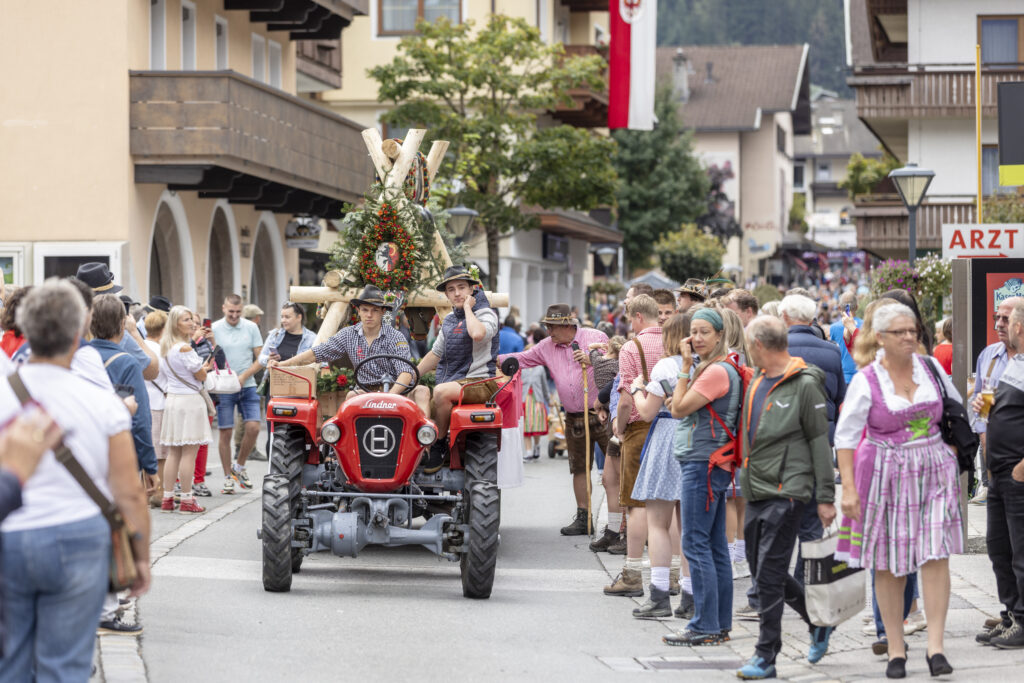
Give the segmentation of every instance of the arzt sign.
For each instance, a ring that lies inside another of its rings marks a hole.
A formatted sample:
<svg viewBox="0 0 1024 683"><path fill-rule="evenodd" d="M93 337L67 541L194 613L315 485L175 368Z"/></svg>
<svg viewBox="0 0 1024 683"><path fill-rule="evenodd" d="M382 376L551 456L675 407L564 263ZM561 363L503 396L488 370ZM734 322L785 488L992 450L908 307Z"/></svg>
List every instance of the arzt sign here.
<svg viewBox="0 0 1024 683"><path fill-rule="evenodd" d="M1024 224L943 224L942 229L942 259L967 258L1024 258Z"/></svg>

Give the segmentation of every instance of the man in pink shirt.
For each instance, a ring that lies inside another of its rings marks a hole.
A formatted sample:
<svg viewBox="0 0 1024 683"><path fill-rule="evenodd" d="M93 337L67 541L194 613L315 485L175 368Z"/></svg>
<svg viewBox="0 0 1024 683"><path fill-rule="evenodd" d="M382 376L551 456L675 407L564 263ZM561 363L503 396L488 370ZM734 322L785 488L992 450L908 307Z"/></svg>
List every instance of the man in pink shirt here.
<svg viewBox="0 0 1024 683"><path fill-rule="evenodd" d="M604 453L608 452L606 431L597 418L596 409L599 403L597 387L587 353L590 344L608 342L607 336L598 330L582 327L566 303L549 306L542 321L551 335L526 351L499 356L499 366L508 356L517 358L522 368L545 366L553 377L560 401L566 412L566 440L577 510L574 521L561 529L561 535L586 535L589 502L587 497L586 458L593 459L593 443L598 443ZM586 448L583 381L583 368L586 368L588 386L590 447L589 452ZM613 503L618 491L610 491L605 485L611 512ZM580 349L575 351L571 346L574 341Z"/></svg>
<svg viewBox="0 0 1024 683"><path fill-rule="evenodd" d="M632 597L643 596L643 585L641 573L643 549L647 538L647 528L644 502L633 499L632 494L639 468L642 451L651 423L642 420L632 400L632 386L636 378L642 376L645 386L649 382L650 372L664 355L662 329L658 324L659 306L653 297L644 294L631 299L627 307L627 314L636 337L621 347L619 358L620 393L621 397L613 430L621 441L619 501L627 514L627 555L624 568L612 585L604 587L605 594Z"/></svg>

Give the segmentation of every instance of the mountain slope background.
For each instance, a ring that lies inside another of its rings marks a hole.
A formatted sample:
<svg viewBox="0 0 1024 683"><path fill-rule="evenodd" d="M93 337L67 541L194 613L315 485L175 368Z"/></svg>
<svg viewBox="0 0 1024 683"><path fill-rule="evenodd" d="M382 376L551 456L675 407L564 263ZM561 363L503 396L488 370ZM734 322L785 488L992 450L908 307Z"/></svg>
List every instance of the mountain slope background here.
<svg viewBox="0 0 1024 683"><path fill-rule="evenodd" d="M658 44L662 46L685 45L742 45L810 43L809 60L811 83L835 91L842 96L851 97L853 92L846 86L843 0L658 0Z"/></svg>

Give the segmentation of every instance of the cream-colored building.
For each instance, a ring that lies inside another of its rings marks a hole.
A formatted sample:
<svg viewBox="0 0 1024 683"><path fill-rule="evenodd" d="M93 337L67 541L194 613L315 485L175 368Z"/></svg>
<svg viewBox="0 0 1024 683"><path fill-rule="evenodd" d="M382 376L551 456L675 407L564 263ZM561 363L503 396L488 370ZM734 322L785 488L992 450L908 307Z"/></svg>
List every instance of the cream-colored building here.
<svg viewBox="0 0 1024 683"><path fill-rule="evenodd" d="M369 68L391 62L397 54L400 37L412 33L417 18L433 20L443 16L454 22L471 21L478 26L485 24L491 13L524 19L539 30L546 43L562 42L569 54L600 54L608 39L608 0L436 0L369 0L366 15L356 17L344 33L341 50L344 73L341 88L317 93L316 98L342 116L364 126L379 126L384 137L401 137L406 130L384 127L379 120L389 107L377 100L377 83L366 74ZM540 229L502 235L497 290L510 293L525 322L539 320L548 304L562 301L583 307L586 288L592 279L595 244L621 244L621 233L588 216L569 211L540 211ZM537 124L543 126L558 122L599 129L607 126L607 94L582 90L572 92L576 106L542 114ZM483 235L469 237L470 254L486 273L487 253Z"/></svg>
<svg viewBox="0 0 1024 683"><path fill-rule="evenodd" d="M300 253L285 240L285 225L296 215L340 218L342 201L358 199L371 178L358 126L298 96L295 92L325 89L338 83L340 65L330 53L343 28L368 9L366 0L102 0L39 0L5 3L0 28L0 62L7 65L0 97L0 202L5 208L0 229L0 261L16 284L38 283L53 275L73 275L82 261L107 261L119 283L137 300L161 293L212 318L218 317L223 296L234 291L265 309L271 326L292 282L298 284Z"/></svg>
<svg viewBox="0 0 1024 683"><path fill-rule="evenodd" d="M731 203L733 214L742 231L742 238L731 238L723 263L728 267L741 269L747 278L757 276L782 277L786 270L785 245L789 211L792 205L794 136L810 133L809 75L807 65L808 45L785 46L700 46L662 47L657 50L657 72L660 83L672 87L683 125L693 130L694 150L706 167L728 168L732 175L721 186Z"/></svg>

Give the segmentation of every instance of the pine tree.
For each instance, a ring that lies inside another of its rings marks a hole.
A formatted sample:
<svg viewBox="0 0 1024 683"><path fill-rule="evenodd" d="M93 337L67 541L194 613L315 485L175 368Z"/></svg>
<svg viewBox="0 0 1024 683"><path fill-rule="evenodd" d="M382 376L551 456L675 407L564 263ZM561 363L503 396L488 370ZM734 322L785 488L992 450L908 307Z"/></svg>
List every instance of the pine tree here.
<svg viewBox="0 0 1024 683"><path fill-rule="evenodd" d="M684 130L670 88L661 88L657 93L655 106L658 123L653 131L615 130L613 135L619 147L614 166L621 181L617 194L619 227L622 232L626 263L631 268L649 266L657 240L668 233L678 230L682 224L692 222L705 211L708 179L700 163L693 153L691 133Z"/></svg>

